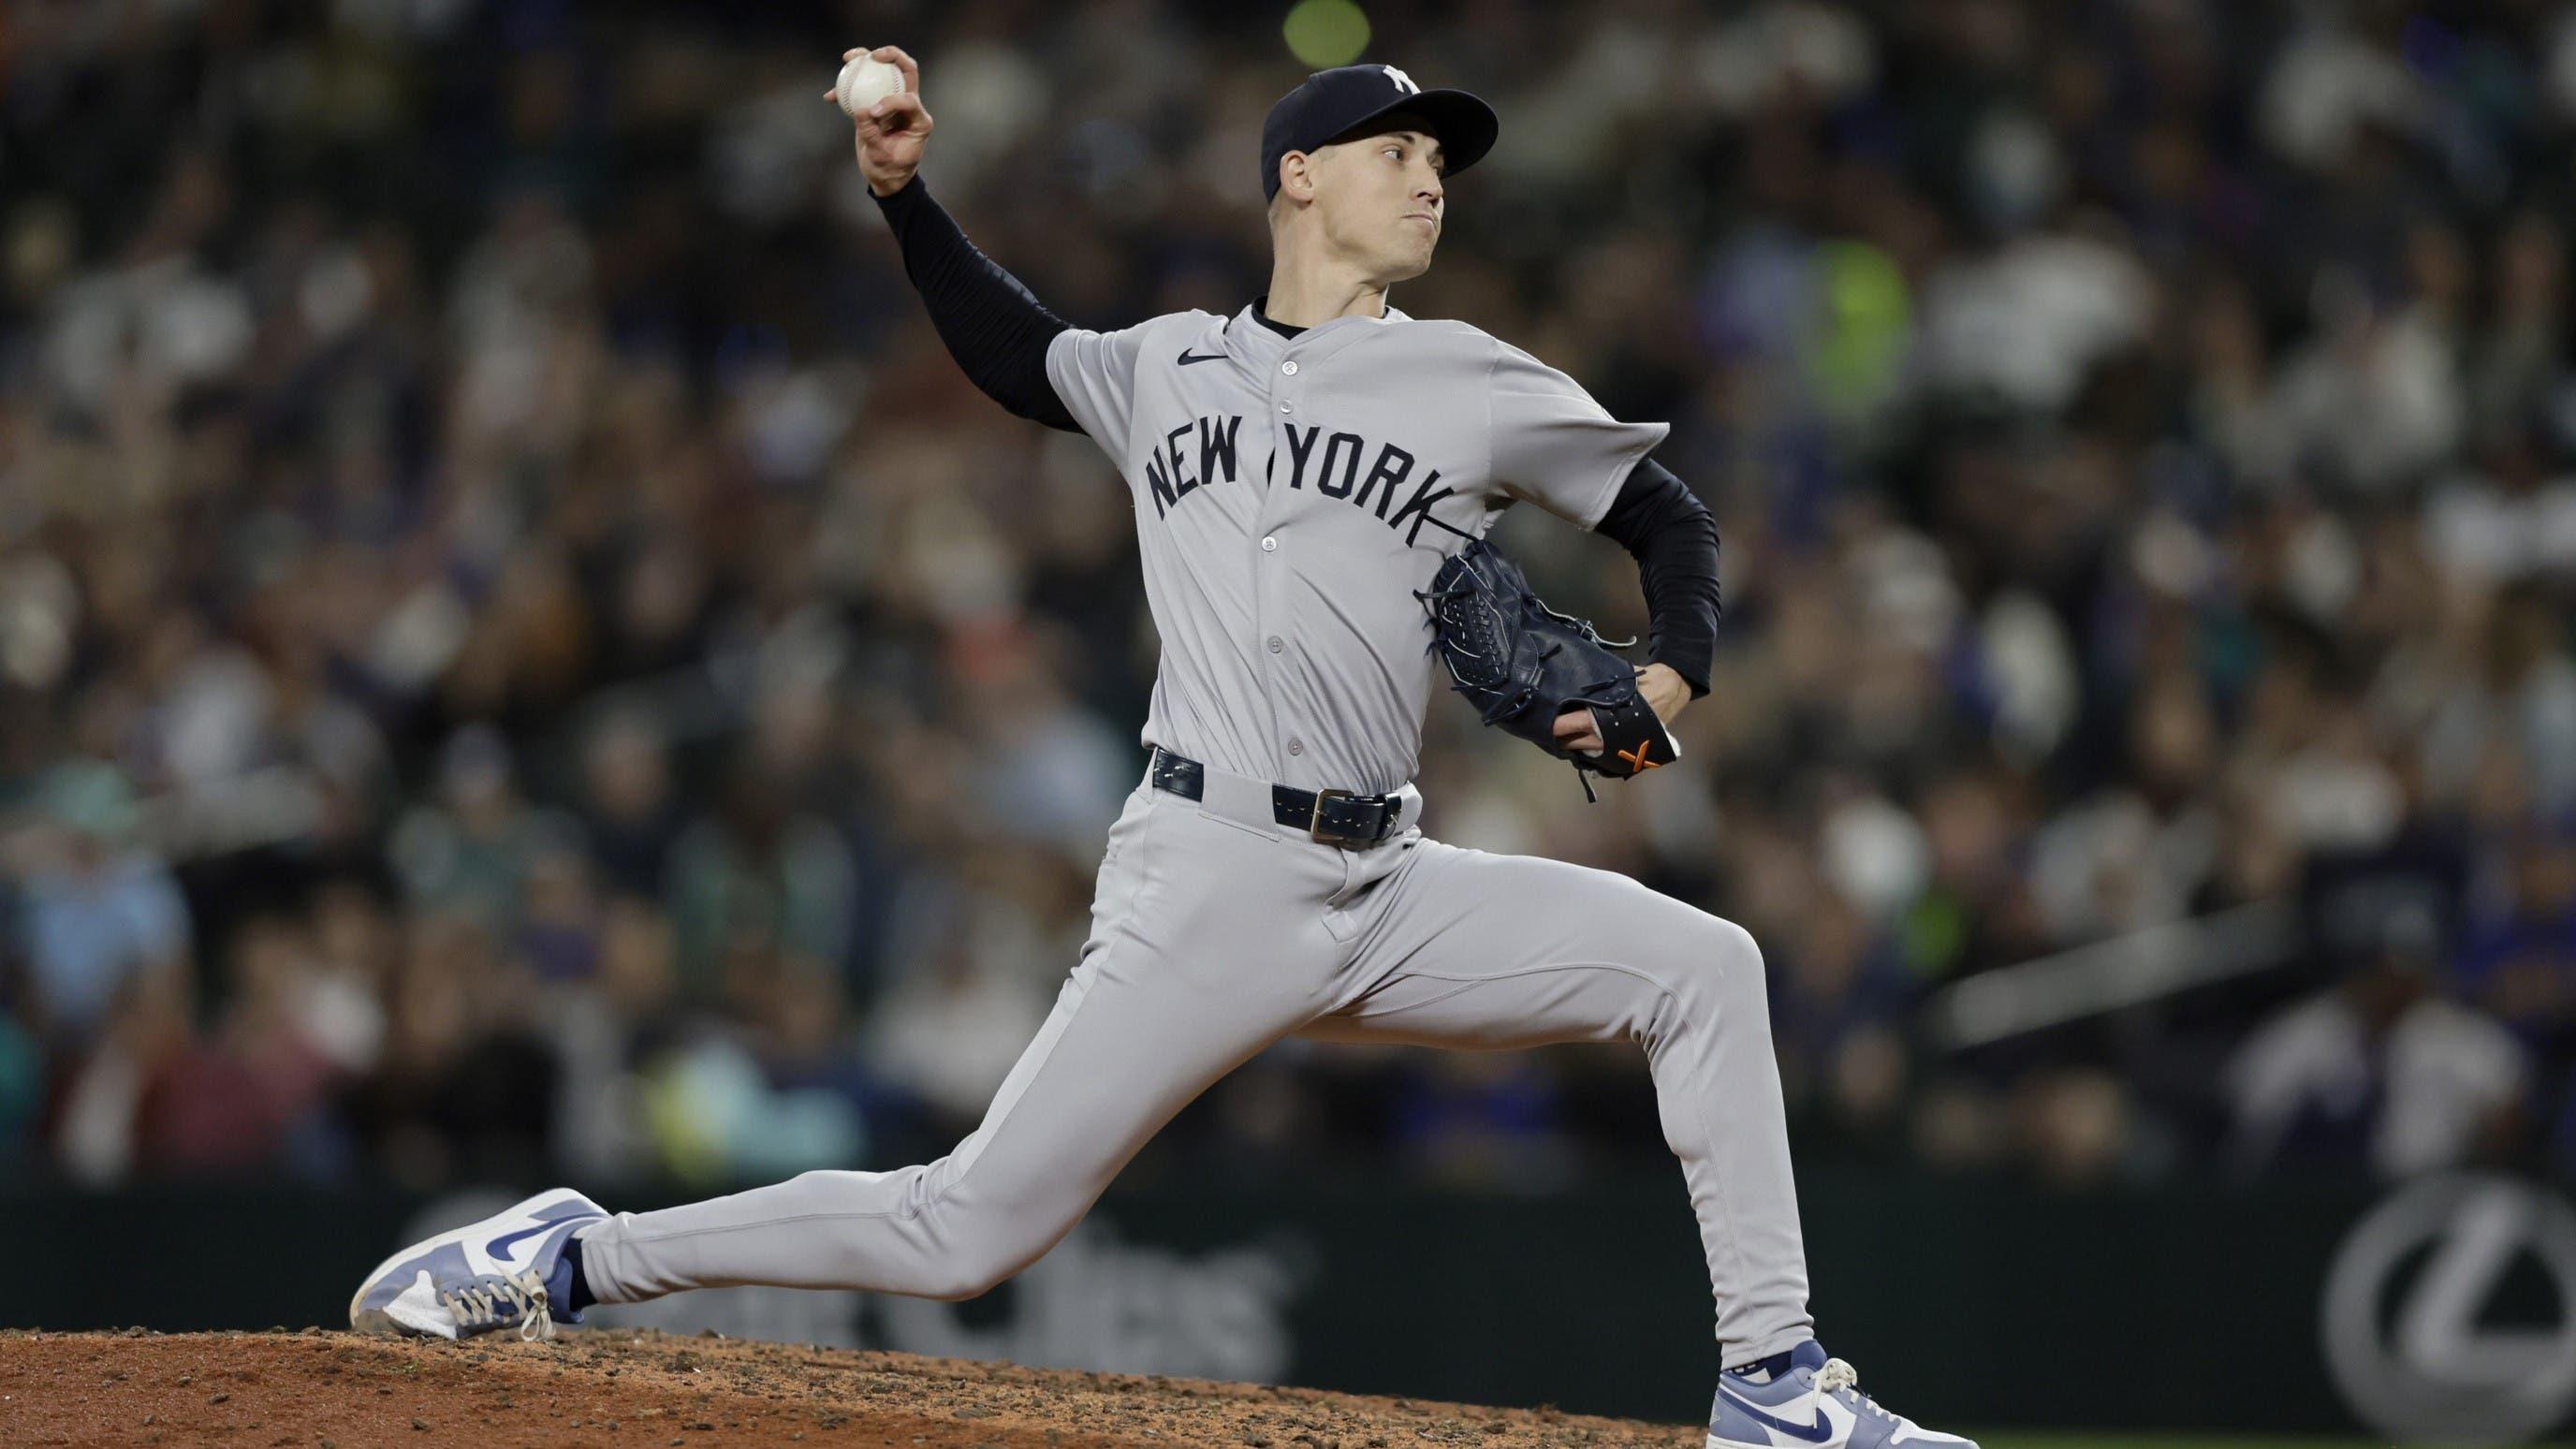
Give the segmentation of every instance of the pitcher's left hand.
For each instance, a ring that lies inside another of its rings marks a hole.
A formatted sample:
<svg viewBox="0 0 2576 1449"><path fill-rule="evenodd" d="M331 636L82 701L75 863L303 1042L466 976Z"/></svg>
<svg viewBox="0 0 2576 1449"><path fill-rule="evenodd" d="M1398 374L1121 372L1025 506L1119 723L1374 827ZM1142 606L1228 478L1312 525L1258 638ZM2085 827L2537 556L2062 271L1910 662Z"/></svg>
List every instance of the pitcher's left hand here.
<svg viewBox="0 0 2576 1449"><path fill-rule="evenodd" d="M1670 666L1658 662L1646 665L1637 670L1639 692L1668 728L1693 697L1689 684ZM1590 710L1573 710L1560 715L1553 724L1553 734L1570 749L1598 751L1604 747Z"/></svg>

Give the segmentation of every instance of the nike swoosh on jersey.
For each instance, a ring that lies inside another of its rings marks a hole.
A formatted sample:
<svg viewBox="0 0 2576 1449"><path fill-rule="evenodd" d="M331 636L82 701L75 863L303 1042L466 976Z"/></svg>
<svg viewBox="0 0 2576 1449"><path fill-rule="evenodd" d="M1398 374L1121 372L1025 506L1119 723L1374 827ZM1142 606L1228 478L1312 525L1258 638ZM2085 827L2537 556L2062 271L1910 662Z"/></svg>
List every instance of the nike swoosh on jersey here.
<svg viewBox="0 0 2576 1449"><path fill-rule="evenodd" d="M1178 359L1179 366L1226 359L1226 353L1195 355L1186 348Z"/></svg>
<svg viewBox="0 0 2576 1449"><path fill-rule="evenodd" d="M1811 1425L1801 1425L1772 1416L1739 1396L1731 1393L1721 1383L1719 1394L1739 1412L1760 1424L1806 1442L1823 1443L1833 1435L1831 1425L1821 1406L1815 1410L1815 1422Z"/></svg>

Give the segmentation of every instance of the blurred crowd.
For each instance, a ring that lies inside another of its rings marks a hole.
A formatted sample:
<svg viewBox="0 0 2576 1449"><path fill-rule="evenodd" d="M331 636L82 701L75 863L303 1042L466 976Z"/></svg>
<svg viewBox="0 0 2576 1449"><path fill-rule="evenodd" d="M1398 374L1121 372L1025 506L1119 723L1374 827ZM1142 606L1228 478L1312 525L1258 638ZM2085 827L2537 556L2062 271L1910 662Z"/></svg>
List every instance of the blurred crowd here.
<svg viewBox="0 0 2576 1449"><path fill-rule="evenodd" d="M1091 442L1010 420L966 383L929 330L822 93L846 45L905 45L939 123L924 175L984 248L1080 325L1244 305L1268 277L1256 161L1263 112L1305 73L1271 7L971 0L717 7L538 0L21 0L0 30L0 1163L95 1185L167 1173L726 1182L921 1159L970 1127L1076 959L1105 828L1144 766L1136 735L1154 665L1122 485ZM1365 55L1495 102L1502 145L1454 185L1440 258L1396 305L1475 323L1574 373L1616 414L1674 424L1659 454L1720 516L1727 609L1714 692L1683 717L1684 762L1587 805L1565 771L1434 698L1423 779L1433 835L1622 870L1747 926L1763 947L1800 1151L2084 1183L2200 1172L2404 1174L2481 1160L2576 1169L2576 384L2569 366L2576 6L2523 3L2228 5L2209 0L1380 1ZM1624 1049L1446 1056L1285 1042L1215 1090L1147 1152L1140 1174L1348 1169L1521 1189L1663 1156L1643 1065ZM2163 927L2236 964L2190 989L1967 1045L1926 1025L1956 984ZM1500 537L1550 596L1622 634L1643 620L1632 561L1606 542L1518 509ZM2224 933L2249 905L2285 909L2296 928L2253 951Z"/></svg>

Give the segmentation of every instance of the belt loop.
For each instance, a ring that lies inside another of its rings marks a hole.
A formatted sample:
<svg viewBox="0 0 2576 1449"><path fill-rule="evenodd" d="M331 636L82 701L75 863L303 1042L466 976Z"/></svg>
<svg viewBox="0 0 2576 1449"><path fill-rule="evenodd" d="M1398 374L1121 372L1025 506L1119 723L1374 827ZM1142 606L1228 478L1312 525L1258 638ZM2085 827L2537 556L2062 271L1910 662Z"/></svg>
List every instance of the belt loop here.
<svg viewBox="0 0 2576 1449"><path fill-rule="evenodd" d="M1424 810L1424 798L1417 785L1408 781L1395 792L1397 800L1396 817L1389 831L1390 839L1419 824Z"/></svg>

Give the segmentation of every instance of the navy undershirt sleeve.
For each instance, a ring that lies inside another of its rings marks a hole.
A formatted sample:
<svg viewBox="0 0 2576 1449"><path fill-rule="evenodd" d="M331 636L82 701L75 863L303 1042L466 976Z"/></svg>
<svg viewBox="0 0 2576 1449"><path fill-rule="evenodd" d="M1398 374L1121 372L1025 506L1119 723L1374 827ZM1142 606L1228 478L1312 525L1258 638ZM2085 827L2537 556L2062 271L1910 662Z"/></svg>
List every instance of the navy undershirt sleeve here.
<svg viewBox="0 0 2576 1449"><path fill-rule="evenodd" d="M924 300L938 334L969 379L1011 413L1067 432L1082 431L1048 380L1046 361L1049 343L1070 325L1050 312L1025 285L975 247L917 174L895 193L876 199L901 250L907 275Z"/></svg>
<svg viewBox="0 0 2576 1449"><path fill-rule="evenodd" d="M1712 513L1677 476L1650 458L1639 460L1595 531L1616 540L1638 560L1650 621L1650 659L1671 666L1690 686L1694 699L1709 693L1717 623L1721 610L1718 569L1719 539Z"/></svg>

